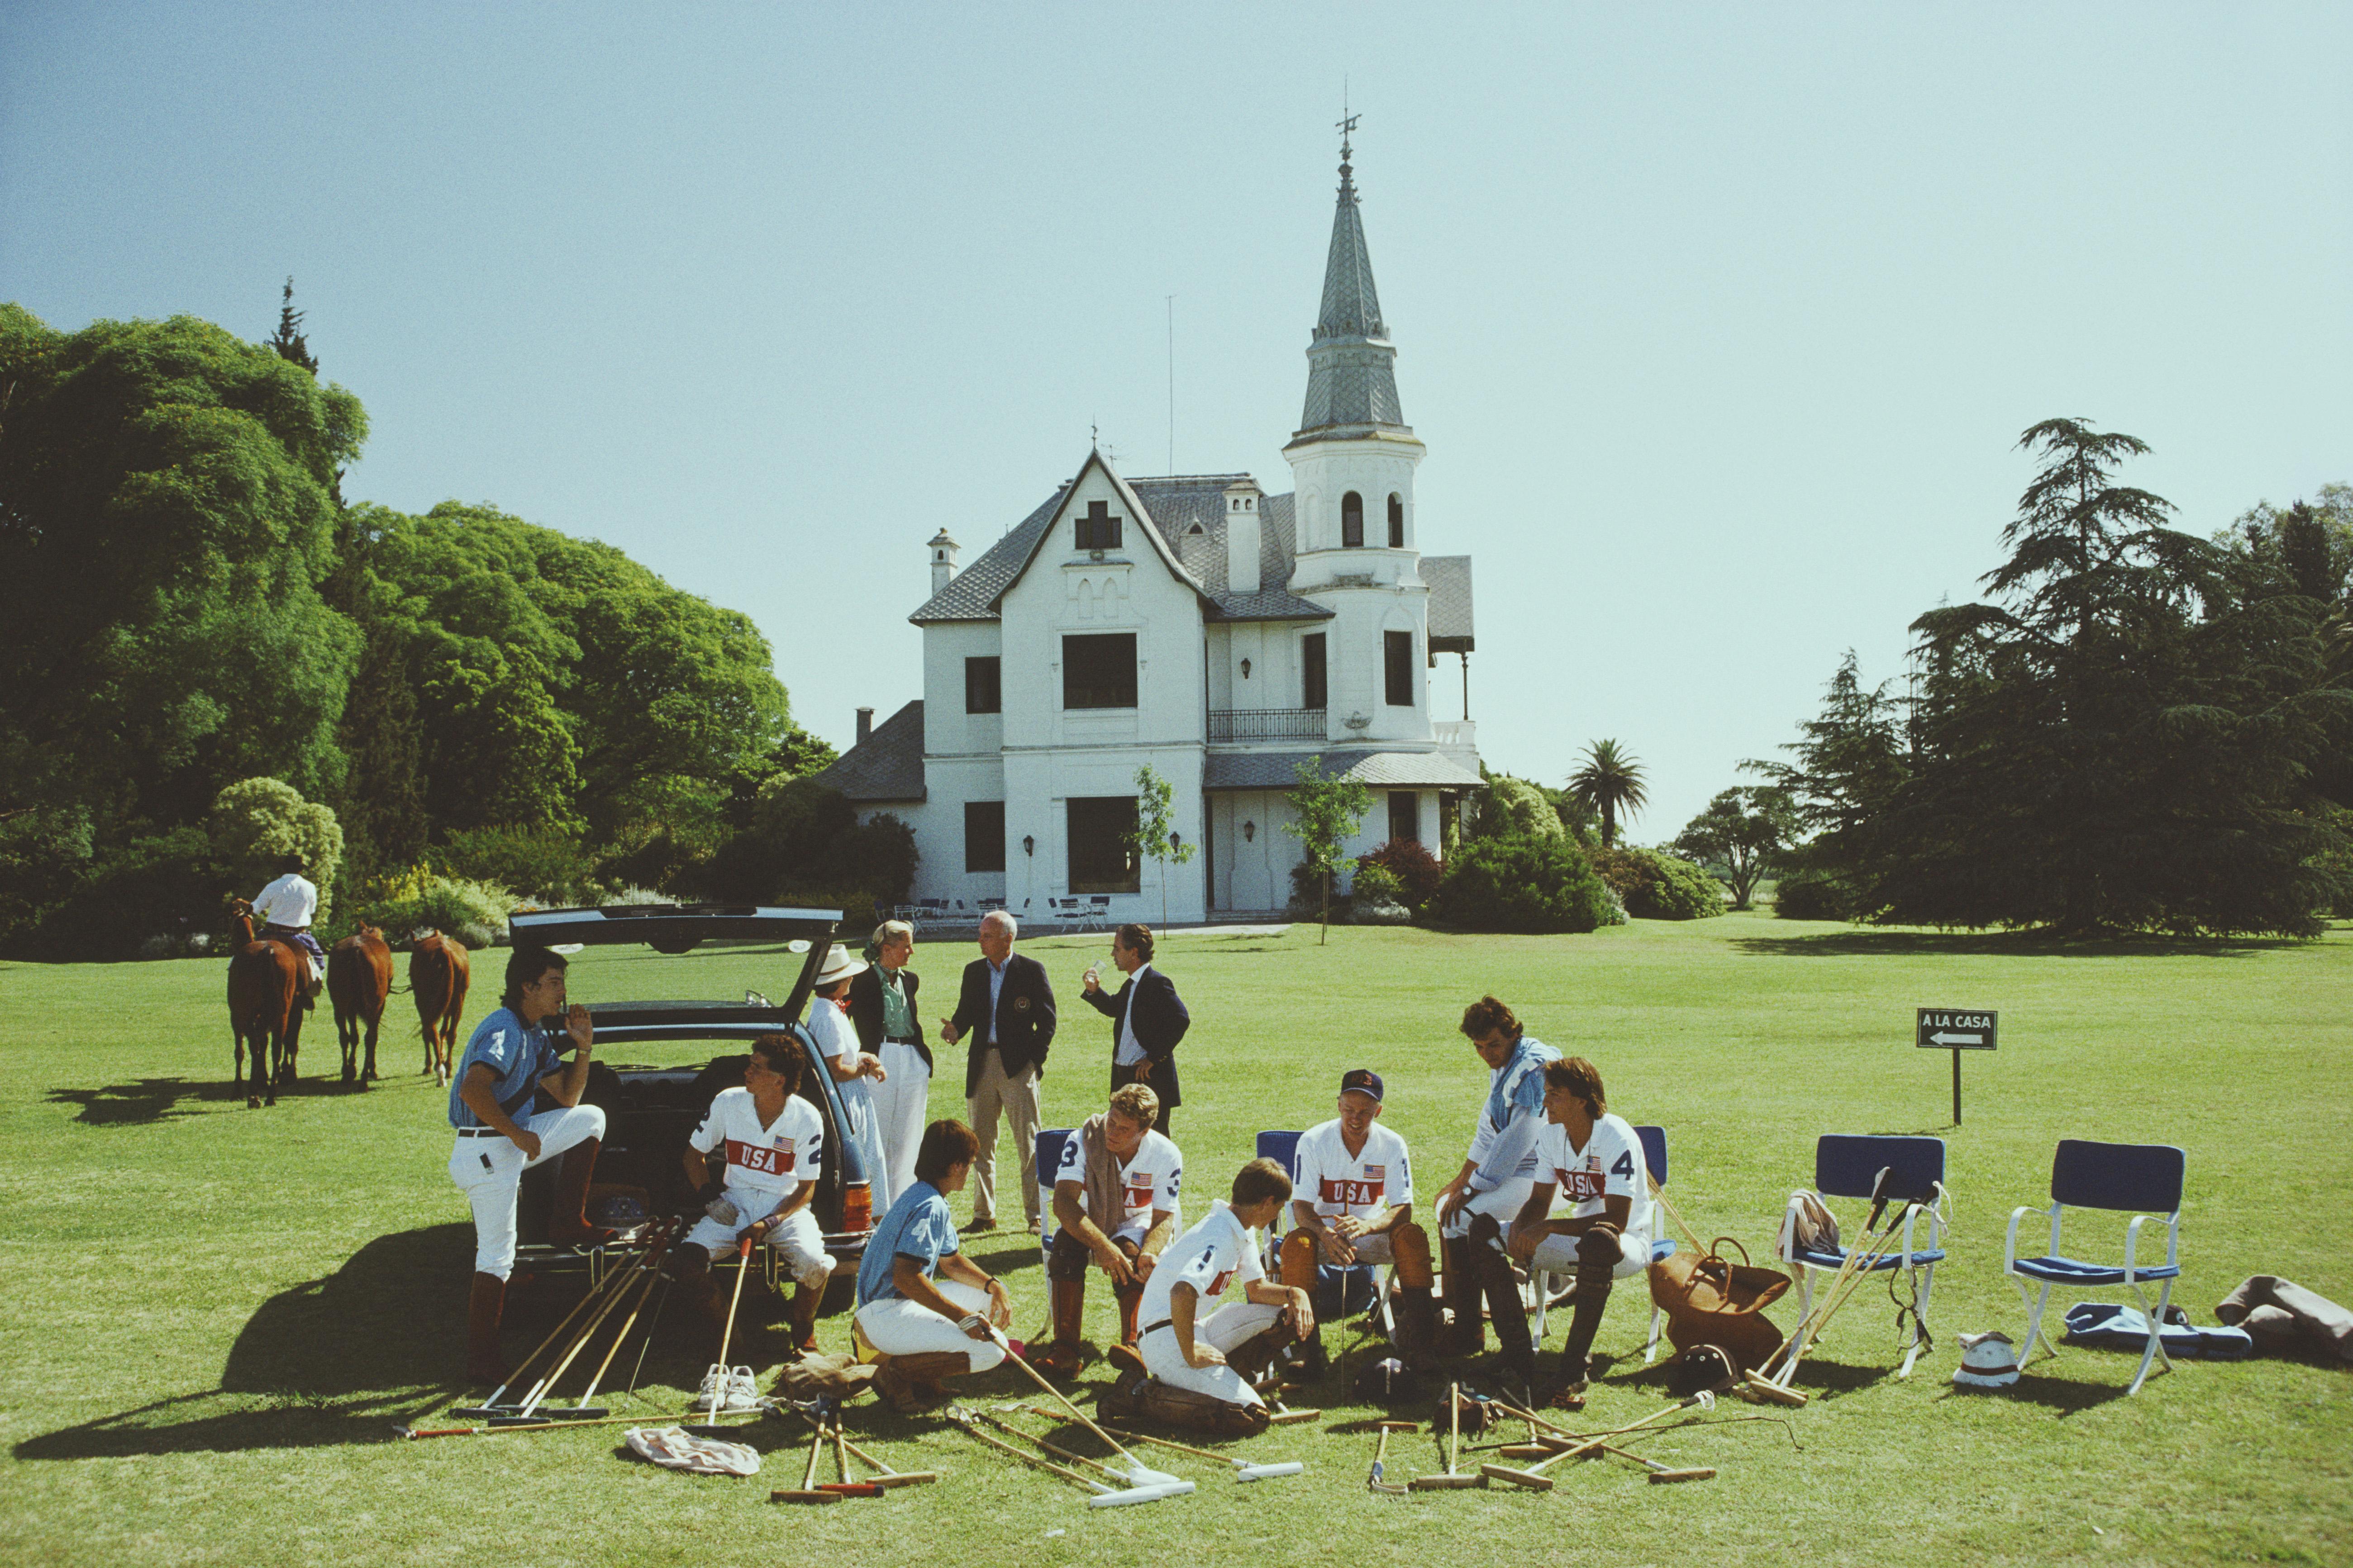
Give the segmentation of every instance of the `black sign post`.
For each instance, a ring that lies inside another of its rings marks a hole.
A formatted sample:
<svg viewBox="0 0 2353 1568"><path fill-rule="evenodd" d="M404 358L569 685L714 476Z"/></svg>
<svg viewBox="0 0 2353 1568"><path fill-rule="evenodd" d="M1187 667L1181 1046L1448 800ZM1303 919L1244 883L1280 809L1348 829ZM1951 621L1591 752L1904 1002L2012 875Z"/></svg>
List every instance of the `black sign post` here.
<svg viewBox="0 0 2353 1568"><path fill-rule="evenodd" d="M1997 1048L1998 1013L1989 1010L1921 1007L1916 1011L1915 1045L1918 1048L1944 1048L1951 1050L1953 1068L1953 1123L1957 1128L1962 1122L1960 1053L1965 1050L1992 1050Z"/></svg>

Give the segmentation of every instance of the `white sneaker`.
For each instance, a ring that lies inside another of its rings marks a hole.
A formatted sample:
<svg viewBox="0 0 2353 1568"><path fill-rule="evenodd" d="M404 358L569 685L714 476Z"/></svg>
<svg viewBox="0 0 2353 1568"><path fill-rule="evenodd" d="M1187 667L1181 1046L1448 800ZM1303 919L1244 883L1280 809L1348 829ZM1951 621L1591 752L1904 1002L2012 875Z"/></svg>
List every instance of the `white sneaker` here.
<svg viewBox="0 0 2353 1568"><path fill-rule="evenodd" d="M759 1393L751 1367L744 1366L728 1369L714 1363L706 1372L702 1381L695 1402L696 1408L705 1410L712 1409L714 1398L718 1413L747 1413L761 1408Z"/></svg>

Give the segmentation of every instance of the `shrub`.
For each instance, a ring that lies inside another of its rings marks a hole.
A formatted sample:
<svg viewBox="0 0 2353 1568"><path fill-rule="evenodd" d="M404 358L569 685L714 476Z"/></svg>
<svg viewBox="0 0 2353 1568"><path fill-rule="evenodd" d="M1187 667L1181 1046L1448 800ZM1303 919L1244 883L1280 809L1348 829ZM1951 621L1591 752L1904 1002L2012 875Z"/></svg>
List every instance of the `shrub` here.
<svg viewBox="0 0 2353 1568"><path fill-rule="evenodd" d="M195 933L225 933L228 927L217 868L212 861L207 836L198 828L184 826L161 835L133 839L98 855L84 878L41 914L25 947L29 955L66 962L127 957L142 951L144 939L161 935L176 945ZM248 896L262 885L257 881L237 889Z"/></svg>
<svg viewBox="0 0 2353 1568"><path fill-rule="evenodd" d="M1461 929L1490 931L1589 932L1606 921L1609 909L1609 891L1574 843L1562 835L1536 838L1466 840L1448 864L1431 910L1439 920Z"/></svg>
<svg viewBox="0 0 2353 1568"><path fill-rule="evenodd" d="M1721 915L1725 909L1722 885L1696 863L1657 851L1630 847L1588 847L1585 852L1599 875L1619 898L1627 914L1639 919L1684 920Z"/></svg>
<svg viewBox="0 0 2353 1568"><path fill-rule="evenodd" d="M1297 920L1320 920L1324 910L1324 884L1323 876L1309 861L1303 859L1293 866L1290 875L1292 889L1288 911ZM1330 897L1331 919L1335 921L1345 922L1352 906L1349 893L1344 889L1340 879L1348 873L1349 866L1345 863L1334 875Z"/></svg>
<svg viewBox="0 0 2353 1568"><path fill-rule="evenodd" d="M445 877L516 889L548 908L592 903L597 899L591 861L577 836L560 828L543 826L498 826L451 832L429 855L435 870Z"/></svg>
<svg viewBox="0 0 2353 1568"><path fill-rule="evenodd" d="M1480 803L1472 836L1480 838L1559 837L1566 833L1562 819L1542 788L1529 781L1500 773L1489 779L1487 793Z"/></svg>
<svg viewBox="0 0 2353 1568"><path fill-rule="evenodd" d="M389 943L402 944L429 930L442 932L476 950L504 944L508 937L507 917L521 902L505 889L484 882L443 877L424 867L417 867L384 879L364 890L355 916L381 929Z"/></svg>
<svg viewBox="0 0 2353 1568"><path fill-rule="evenodd" d="M212 851L241 894L256 891L280 873L280 862L289 854L301 857L308 879L321 889L320 921L331 913L325 903L343 857L343 834L332 810L306 800L292 786L271 777L253 777L229 784L216 796L207 823Z"/></svg>
<svg viewBox="0 0 2353 1568"><path fill-rule="evenodd" d="M1364 868L1379 866L1394 876L1402 887L1402 895L1395 900L1415 910L1424 907L1436 892L1444 874L1444 868L1423 844L1411 840L1393 840L1381 845L1359 859L1359 886Z"/></svg>
<svg viewBox="0 0 2353 1568"><path fill-rule="evenodd" d="M1379 903L1400 905L1407 903L1404 886L1396 873L1388 867L1366 857L1359 859L1350 888L1351 901L1356 904Z"/></svg>
<svg viewBox="0 0 2353 1568"><path fill-rule="evenodd" d="M1773 900L1777 917L1807 920L1843 921L1853 918L1854 900L1851 890L1838 879L1825 872L1800 870L1783 875L1776 885Z"/></svg>

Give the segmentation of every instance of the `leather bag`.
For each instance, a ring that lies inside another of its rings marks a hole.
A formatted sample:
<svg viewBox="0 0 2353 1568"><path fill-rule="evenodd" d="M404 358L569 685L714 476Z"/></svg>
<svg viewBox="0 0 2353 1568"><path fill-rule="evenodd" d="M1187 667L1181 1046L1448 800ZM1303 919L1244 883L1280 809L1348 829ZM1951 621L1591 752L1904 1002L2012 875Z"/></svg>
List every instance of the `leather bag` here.
<svg viewBox="0 0 2353 1568"><path fill-rule="evenodd" d="M1730 1237L1718 1237L1702 1255L1674 1254L1651 1264L1649 1280L1653 1302L1667 1315L1666 1336L1679 1352L1703 1344L1719 1347L1744 1372L1760 1367L1778 1348L1784 1337L1762 1310L1788 1289L1792 1281L1779 1271L1753 1265L1742 1246ZM1736 1264L1724 1254L1727 1246L1740 1255Z"/></svg>

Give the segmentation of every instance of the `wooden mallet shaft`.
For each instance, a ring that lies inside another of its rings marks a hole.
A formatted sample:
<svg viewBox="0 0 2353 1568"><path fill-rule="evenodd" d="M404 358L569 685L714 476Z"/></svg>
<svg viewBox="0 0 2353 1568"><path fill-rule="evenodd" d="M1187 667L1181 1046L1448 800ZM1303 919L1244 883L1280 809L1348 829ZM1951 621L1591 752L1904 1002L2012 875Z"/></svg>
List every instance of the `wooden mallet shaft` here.
<svg viewBox="0 0 2353 1568"><path fill-rule="evenodd" d="M887 1489L902 1486L934 1483L940 1479L936 1471L902 1472L895 1470L858 1444L843 1437L847 1450L877 1473L869 1477L865 1484ZM804 1411L796 1409L796 1413L814 1429L821 1430L820 1426Z"/></svg>
<svg viewBox="0 0 2353 1568"><path fill-rule="evenodd" d="M801 1489L782 1489L772 1490L770 1498L771 1502L788 1502L805 1504L828 1504L845 1500L842 1493L818 1488L815 1483L815 1472L827 1433L820 1425L813 1435Z"/></svg>
<svg viewBox="0 0 2353 1568"><path fill-rule="evenodd" d="M723 1334L717 1370L709 1405L710 1415L715 1415L726 1393L730 1376L727 1358L732 1343L732 1330L741 1294L753 1243L747 1235L738 1244L738 1268Z"/></svg>
<svg viewBox="0 0 2353 1568"><path fill-rule="evenodd" d="M1483 1487L1487 1478L1483 1475L1462 1475L1458 1472L1460 1425L1460 1382L1450 1384L1449 1411L1450 1430L1446 1471L1442 1476L1415 1478L1409 1484L1411 1490L1452 1489Z"/></svg>

